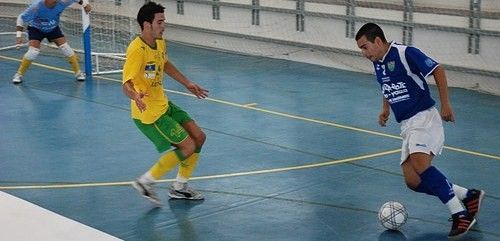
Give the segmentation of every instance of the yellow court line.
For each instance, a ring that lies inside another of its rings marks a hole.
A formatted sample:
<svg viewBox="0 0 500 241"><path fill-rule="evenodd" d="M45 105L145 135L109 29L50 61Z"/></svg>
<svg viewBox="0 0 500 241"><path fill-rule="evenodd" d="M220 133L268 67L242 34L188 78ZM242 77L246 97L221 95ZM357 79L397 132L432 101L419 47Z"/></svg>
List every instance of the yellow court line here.
<svg viewBox="0 0 500 241"><path fill-rule="evenodd" d="M321 124L329 126L361 132L379 136L387 137L395 139L403 139L399 136L393 135L388 134L355 127L339 124L332 122L325 121L294 115L284 113L265 109L246 105L239 104L222 100L215 99L211 98L205 98L207 100L223 104L237 107L247 109L249 109L266 113L285 117L299 120ZM444 148L454 151L493 159L500 160L500 156L482 153L449 146L444 146ZM181 95L196 97L192 94L178 91L164 89L165 91Z"/></svg>
<svg viewBox="0 0 500 241"><path fill-rule="evenodd" d="M231 177L251 175L280 172L296 170L306 169L326 166L333 165L350 162L382 156L401 152L401 149L395 149L393 150L359 156L344 159L336 160L332 160L324 162L295 166L279 168L270 169L257 171L253 171L234 173L217 175L196 177L190 178L192 180L199 180L219 178Z"/></svg>
<svg viewBox="0 0 500 241"><path fill-rule="evenodd" d="M445 149L448 149L454 151L468 154L478 156L499 160L500 160L500 156L499 156L488 154L472 151L467 150L453 147L448 146L444 146Z"/></svg>
<svg viewBox="0 0 500 241"><path fill-rule="evenodd" d="M73 71L61 68L51 66L34 62L30 65L33 65L49 69L64 72L69 73L73 73ZM1 58L14 61L20 62L20 60L15 58L0 55L0 59Z"/></svg>
<svg viewBox="0 0 500 241"><path fill-rule="evenodd" d="M245 104L242 106L250 107L254 107L258 105L257 103L247 103L249 104Z"/></svg>
<svg viewBox="0 0 500 241"><path fill-rule="evenodd" d="M396 139L403 139L399 136L384 133L345 125L337 124L337 123L319 120L289 114L265 109L256 107L251 105L245 104L244 105L226 101L212 98L207 98L205 99L214 102L237 107L247 109L249 109L283 117L294 119L321 124L329 126L361 132L373 135L381 136ZM500 156L472 151L454 147L444 146L445 149L477 156L498 160L500 160ZM167 92L188 96L197 97L190 93L164 89ZM41 64L35 64L35 65L47 68L49 69L62 71L67 72L71 72L71 71L54 67ZM93 78L98 78L121 83L121 80L117 80L112 78L101 76L93 76ZM0 55L1 58L10 59L8 60L20 61L17 59L13 58Z"/></svg>
<svg viewBox="0 0 500 241"><path fill-rule="evenodd" d="M400 149L391 150L377 153L369 154L353 157L337 160L330 160L325 162L294 166L270 169L242 172L221 174L205 176L193 177L189 180L201 180L234 177L255 175L280 172L313 168L334 165L366 159L388 155L400 152ZM115 182L93 183L84 183L64 184L42 185L9 186L0 186L0 190L36 189L74 188L89 187L118 186L131 185L132 181L125 181L123 182ZM156 182L170 182L176 179L161 179Z"/></svg>
<svg viewBox="0 0 500 241"><path fill-rule="evenodd" d="M303 117L265 109L257 107L255 107L256 103L244 104L239 104L232 102L207 97L206 100L227 105L233 106L241 108L249 109L266 113L285 117L289 118L294 119L316 123L346 129L367 133L374 135L377 135L397 139L401 139L401 137L374 131L338 124L331 122L324 121ZM183 92L179 91L164 89L164 91L181 95L183 95L197 98L196 96L190 93ZM122 82L115 79L109 78L103 78L104 79L117 82ZM98 78L102 78L101 76L94 76Z"/></svg>

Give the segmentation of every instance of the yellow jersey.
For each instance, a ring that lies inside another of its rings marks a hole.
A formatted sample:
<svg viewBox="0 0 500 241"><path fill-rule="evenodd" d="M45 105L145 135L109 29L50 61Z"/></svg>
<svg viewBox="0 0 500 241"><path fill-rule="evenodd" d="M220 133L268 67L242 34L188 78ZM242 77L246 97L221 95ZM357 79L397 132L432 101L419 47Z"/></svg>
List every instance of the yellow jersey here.
<svg viewBox="0 0 500 241"><path fill-rule="evenodd" d="M142 98L146 106L146 111L140 112L134 100L131 100L131 115L133 119L137 119L146 124L150 124L154 122L168 110L168 98L163 89L163 85L164 65L168 59L166 52L166 43L164 39L157 39L155 48L148 45L138 35L129 45L126 52L126 60L123 67L122 85L129 80L131 80L136 91L148 94Z"/></svg>

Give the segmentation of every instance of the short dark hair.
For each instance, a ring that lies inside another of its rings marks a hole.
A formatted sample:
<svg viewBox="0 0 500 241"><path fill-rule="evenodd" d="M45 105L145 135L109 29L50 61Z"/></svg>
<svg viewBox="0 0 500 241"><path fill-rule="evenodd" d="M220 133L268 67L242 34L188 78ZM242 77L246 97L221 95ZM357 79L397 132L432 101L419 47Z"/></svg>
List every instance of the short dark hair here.
<svg viewBox="0 0 500 241"><path fill-rule="evenodd" d="M145 22L152 23L153 20L156 13L164 13L164 9L166 8L159 4L152 1L148 1L140 8L138 13L137 16L137 20L141 28L142 31L144 27L143 24Z"/></svg>
<svg viewBox="0 0 500 241"><path fill-rule="evenodd" d="M376 37L379 37L385 44L387 41L383 31L380 26L374 23L367 23L361 27L358 31L355 37L356 41L360 39L361 37L366 36L367 40L373 43L374 42Z"/></svg>

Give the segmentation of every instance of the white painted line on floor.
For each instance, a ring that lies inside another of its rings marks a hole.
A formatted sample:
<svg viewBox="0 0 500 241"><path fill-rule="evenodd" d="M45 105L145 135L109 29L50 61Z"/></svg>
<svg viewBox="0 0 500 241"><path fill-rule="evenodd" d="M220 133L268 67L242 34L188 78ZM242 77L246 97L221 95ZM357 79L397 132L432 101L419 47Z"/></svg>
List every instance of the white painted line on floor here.
<svg viewBox="0 0 500 241"><path fill-rule="evenodd" d="M0 191L0 214L1 240L17 241L36 240L65 241L69 240L76 241L113 241L122 240L93 228L40 207L24 200Z"/></svg>

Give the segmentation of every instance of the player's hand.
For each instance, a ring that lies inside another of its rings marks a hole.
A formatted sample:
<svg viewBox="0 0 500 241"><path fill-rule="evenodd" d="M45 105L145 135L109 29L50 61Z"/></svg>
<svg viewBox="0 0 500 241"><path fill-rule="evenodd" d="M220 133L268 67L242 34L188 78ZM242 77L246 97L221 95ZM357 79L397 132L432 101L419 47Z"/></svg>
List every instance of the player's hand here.
<svg viewBox="0 0 500 241"><path fill-rule="evenodd" d="M190 82L186 87L188 90L200 99L205 98L208 96L208 90L205 89L198 85L194 83Z"/></svg>
<svg viewBox="0 0 500 241"><path fill-rule="evenodd" d="M84 7L84 9L86 13L90 13L92 9L92 8L90 4L86 4Z"/></svg>
<svg viewBox="0 0 500 241"><path fill-rule="evenodd" d="M133 99L135 101L136 105L138 108L140 112L142 112L146 110L146 105L142 99L144 98L142 97L148 96L148 94L144 92L141 91L137 93Z"/></svg>
<svg viewBox="0 0 500 241"><path fill-rule="evenodd" d="M455 120L452 108L451 109L451 105L447 104L443 104L445 105L441 105L441 116L442 120L443 120L447 122L454 122Z"/></svg>
<svg viewBox="0 0 500 241"><path fill-rule="evenodd" d="M390 112L388 111L383 111L379 114L378 119L378 121L379 125L385 127L387 122L389 118Z"/></svg>

